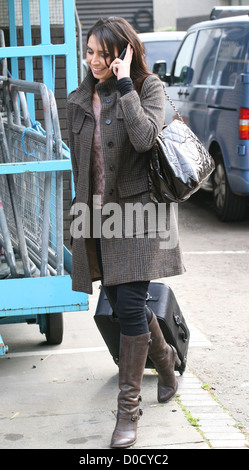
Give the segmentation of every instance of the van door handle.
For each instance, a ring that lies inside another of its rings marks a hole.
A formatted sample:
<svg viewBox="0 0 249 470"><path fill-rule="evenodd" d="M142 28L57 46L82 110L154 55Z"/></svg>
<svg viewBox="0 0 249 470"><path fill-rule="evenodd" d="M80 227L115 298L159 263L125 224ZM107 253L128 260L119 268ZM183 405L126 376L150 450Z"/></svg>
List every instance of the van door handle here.
<svg viewBox="0 0 249 470"><path fill-rule="evenodd" d="M183 93L181 89L178 91L178 95L180 96L184 94Z"/></svg>
<svg viewBox="0 0 249 470"><path fill-rule="evenodd" d="M189 91L186 89L184 93L185 97L189 96Z"/></svg>

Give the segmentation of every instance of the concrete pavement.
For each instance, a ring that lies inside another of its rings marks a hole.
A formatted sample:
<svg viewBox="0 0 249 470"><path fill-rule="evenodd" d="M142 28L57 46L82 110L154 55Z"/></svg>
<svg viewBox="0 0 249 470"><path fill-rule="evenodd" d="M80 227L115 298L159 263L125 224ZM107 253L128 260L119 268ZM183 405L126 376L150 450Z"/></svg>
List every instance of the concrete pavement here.
<svg viewBox="0 0 249 470"><path fill-rule="evenodd" d="M108 449L115 422L116 402L118 391L118 369L111 357L95 324L93 317L99 292L97 282L94 286L94 294L89 297L90 306L89 311L66 313L64 317L64 339L60 346L52 347L47 345L44 337L40 334L36 325L19 324L1 326L1 334L9 349L9 353L0 359L0 387L1 391L0 412L0 449ZM178 395L167 404L159 404L156 399L157 377L153 371L145 369L142 391L142 403L143 415L139 421L138 436L134 449L248 449L248 442L238 424L203 386L202 382L187 368L185 373L179 377ZM190 348L203 348L212 347L211 343L193 326L189 324L191 335Z"/></svg>

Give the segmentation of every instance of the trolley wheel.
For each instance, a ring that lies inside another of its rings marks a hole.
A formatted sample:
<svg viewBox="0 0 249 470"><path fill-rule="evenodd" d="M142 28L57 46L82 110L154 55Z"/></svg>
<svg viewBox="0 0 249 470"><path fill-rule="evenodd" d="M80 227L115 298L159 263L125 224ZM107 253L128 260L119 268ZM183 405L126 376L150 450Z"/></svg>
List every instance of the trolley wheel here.
<svg viewBox="0 0 249 470"><path fill-rule="evenodd" d="M63 336L63 318L62 313L53 313L51 314L46 314L46 328L45 335L48 343L53 345L57 344L61 344Z"/></svg>

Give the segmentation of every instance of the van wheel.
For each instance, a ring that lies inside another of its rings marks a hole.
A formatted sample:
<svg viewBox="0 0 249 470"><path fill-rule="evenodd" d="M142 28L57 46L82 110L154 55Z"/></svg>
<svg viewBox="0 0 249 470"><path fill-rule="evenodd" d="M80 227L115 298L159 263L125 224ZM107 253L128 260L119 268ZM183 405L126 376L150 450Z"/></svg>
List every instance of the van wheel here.
<svg viewBox="0 0 249 470"><path fill-rule="evenodd" d="M247 207L248 202L246 197L236 196L230 189L221 155L216 161L216 167L213 173L212 177L213 187L214 201L217 215L220 221L237 221L242 220L245 218Z"/></svg>

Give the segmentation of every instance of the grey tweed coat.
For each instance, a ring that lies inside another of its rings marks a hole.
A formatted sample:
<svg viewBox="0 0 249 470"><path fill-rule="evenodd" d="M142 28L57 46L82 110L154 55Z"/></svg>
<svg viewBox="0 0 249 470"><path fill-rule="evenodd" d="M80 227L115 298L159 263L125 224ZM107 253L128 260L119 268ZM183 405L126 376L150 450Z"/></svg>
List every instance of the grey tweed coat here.
<svg viewBox="0 0 249 470"><path fill-rule="evenodd" d="M177 225L173 205L168 205L160 211L150 200L148 187L147 174L149 151L164 123L164 107L165 97L162 84L156 75L151 75L146 78L141 89L140 95L134 90L121 97L116 88L116 76L105 82L97 84L90 71L80 86L69 95L67 105L69 140L75 188L75 203L91 204L91 159L95 122L92 106L92 94L95 86L101 101L100 127L105 176L105 190L101 220L101 226L109 227L109 236L101 235L101 247L103 267L103 275L102 284L107 285L114 285L133 281L150 280L184 273L184 269L177 237ZM73 234L72 255L72 289L78 291L92 294L92 281L101 278L96 260L96 252L94 240ZM108 213L109 203L116 209L115 218L111 218L115 212ZM115 235L111 236L111 221L115 227ZM140 210L138 215L133 209L136 205ZM141 211L146 206L147 210ZM117 231L117 219L119 224Z"/></svg>

